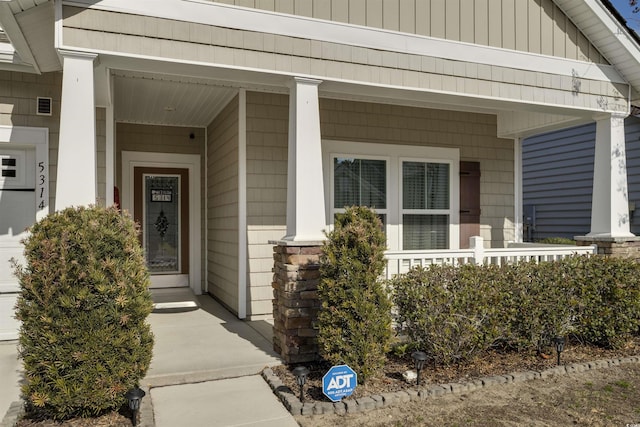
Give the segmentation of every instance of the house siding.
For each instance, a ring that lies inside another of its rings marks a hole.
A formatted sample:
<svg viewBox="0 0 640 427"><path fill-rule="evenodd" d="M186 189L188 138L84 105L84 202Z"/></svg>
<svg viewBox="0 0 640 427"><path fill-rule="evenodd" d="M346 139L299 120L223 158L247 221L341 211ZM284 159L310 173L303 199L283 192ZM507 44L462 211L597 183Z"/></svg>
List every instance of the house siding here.
<svg viewBox="0 0 640 427"><path fill-rule="evenodd" d="M460 148L460 161L480 161L481 173L481 203L480 232L485 241L493 247L503 247L506 242L514 239L514 140L497 138L496 117L491 115L400 106L384 104L376 104L328 99L320 99L321 130L323 139L437 147Z"/></svg>
<svg viewBox="0 0 640 427"><path fill-rule="evenodd" d="M496 117L491 115L339 100L321 98L320 103L321 133L323 140L332 140L439 147L460 148L460 160L477 161L481 162L481 236L494 247L503 247L506 242L514 239L514 140L497 138L496 133ZM250 251L259 249L266 256L271 254L271 247L267 245L267 240L281 238L286 232L286 174L288 99L286 95L259 93L249 93L247 97L248 126L247 143L248 169L249 238ZM264 272L265 285L271 278L271 260L265 262L265 267L269 263L269 270ZM265 171L277 171L276 175ZM271 190L267 195L265 187ZM254 157L259 153L260 160ZM268 214L260 213L267 209ZM270 183L278 184L275 188Z"/></svg>
<svg viewBox="0 0 640 427"><path fill-rule="evenodd" d="M249 264L248 269L249 281L247 314L252 318L258 318L263 315L272 316L273 246L267 242L281 239L286 233L287 163L288 131L288 96L265 93L247 92L247 231Z"/></svg>
<svg viewBox="0 0 640 427"><path fill-rule="evenodd" d="M590 232L595 141L596 124L590 124L528 138L523 141L523 196L524 214L536 222L531 234L533 240L551 237L562 237L571 238L585 235ZM640 119L633 117L625 119L626 156L629 203L640 208ZM638 235L640 231L640 213L631 212L631 233ZM535 220L532 214L535 207ZM525 230L525 239L528 237Z"/></svg>
<svg viewBox="0 0 640 427"><path fill-rule="evenodd" d="M271 0L221 0L215 2L282 13L340 22L464 42L599 63L608 63L598 51L552 0L501 0L332 0L291 0L287 1Z"/></svg>
<svg viewBox="0 0 640 427"><path fill-rule="evenodd" d="M624 111L628 108L626 100L628 85L567 75L559 75L503 66L485 64L403 52L398 52L311 39L227 28L97 10L65 6L63 31L65 45L75 47L177 60L183 60L297 75L311 75L321 79L345 81L437 92L467 95L519 102L565 106L602 111ZM577 80L580 84L576 93Z"/></svg>
<svg viewBox="0 0 640 427"><path fill-rule="evenodd" d="M238 187L239 159L238 155L239 133L238 121L239 105L238 97L235 97L221 112L207 128L207 253L208 292L214 296L236 314L238 313L238 269L239 261L238 220L239 216Z"/></svg>
<svg viewBox="0 0 640 427"><path fill-rule="evenodd" d="M116 154L116 185L122 192L122 151L186 154L194 154L204 158L205 148L205 134L204 129L169 126L148 125L129 123L116 123ZM205 190L204 171L204 162L201 162L201 181L200 185L201 191L200 198L204 199ZM202 265L204 266L205 254L205 233L201 231ZM205 231L205 207L202 203L200 229ZM201 288L204 288L204 267L203 267ZM194 139L189 138L190 133L194 133Z"/></svg>

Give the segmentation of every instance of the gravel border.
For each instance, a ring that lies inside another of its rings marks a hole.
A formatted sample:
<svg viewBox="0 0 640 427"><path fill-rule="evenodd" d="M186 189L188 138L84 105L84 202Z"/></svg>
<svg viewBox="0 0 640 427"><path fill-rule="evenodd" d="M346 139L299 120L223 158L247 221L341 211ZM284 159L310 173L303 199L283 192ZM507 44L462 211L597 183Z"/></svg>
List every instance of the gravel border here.
<svg viewBox="0 0 640 427"><path fill-rule="evenodd" d="M325 414L332 414L343 415L347 413L357 413L400 404L412 401L418 401L450 394L459 394L479 391L483 389L508 384L548 378L553 376L570 375L591 370L606 368L625 364L640 363L640 355L621 358L603 359L592 362L567 364L540 371L527 371L484 377L472 381L461 383L429 384L419 388L410 388L405 390L368 396L355 399L346 399L336 403L321 401L306 402L302 403L294 392L280 380L271 368L265 368L261 374L264 379L289 412L295 416L301 415L305 416Z"/></svg>

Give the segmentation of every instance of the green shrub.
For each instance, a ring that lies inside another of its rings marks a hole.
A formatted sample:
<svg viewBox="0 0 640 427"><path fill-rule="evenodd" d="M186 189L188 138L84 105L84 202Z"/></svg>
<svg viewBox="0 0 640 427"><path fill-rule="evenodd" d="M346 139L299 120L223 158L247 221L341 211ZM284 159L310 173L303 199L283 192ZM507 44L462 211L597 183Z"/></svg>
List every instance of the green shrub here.
<svg viewBox="0 0 640 427"><path fill-rule="evenodd" d="M552 343L554 336L564 336L575 331L574 318L575 303L575 291L568 277L571 273L566 262L524 262L514 265L504 267L505 274L500 286L509 292L510 297L502 302L503 312L509 314L501 321L508 326L507 344L519 350L530 348L535 348L539 350L543 347Z"/></svg>
<svg viewBox="0 0 640 427"><path fill-rule="evenodd" d="M428 268L417 267L402 275L398 275L389 282L393 292L393 301L397 309L396 323L400 333L407 335L415 347L425 352L433 362L443 364L460 363L470 359L494 343L503 334L495 312L499 300L498 289L494 285L493 276L497 269L493 267L478 267L466 265L460 267L432 265Z"/></svg>
<svg viewBox="0 0 640 427"><path fill-rule="evenodd" d="M363 382L381 368L386 360L386 354L390 349L392 333L391 324L391 304L383 283L380 279L385 267L384 253L386 241L379 218L370 209L363 207L346 208L346 213L337 215L334 230L328 233L320 263L321 281L317 291L321 306L318 316L320 354L332 364L347 364L358 373L358 382Z"/></svg>
<svg viewBox="0 0 640 427"><path fill-rule="evenodd" d="M622 258L600 257L577 257L564 261L571 266L572 273L569 277L577 294L577 300L575 312L576 329L583 340L606 348L618 348L633 335L638 334L640 330L640 264L632 260Z"/></svg>
<svg viewBox="0 0 640 427"><path fill-rule="evenodd" d="M428 269L416 268L391 280L399 330L406 335L412 345L426 351L432 360L444 364L467 360L479 352L498 345L519 350L540 349L552 343L553 337L572 335L584 342L611 348L619 347L632 336L640 333L640 264L633 260L620 258L574 256L553 262L525 262L501 267L466 265L460 267L444 266L432 266Z"/></svg>
<svg viewBox="0 0 640 427"><path fill-rule="evenodd" d="M563 237L548 237L536 241L536 243L548 244L561 245L576 245L576 241L572 239Z"/></svg>
<svg viewBox="0 0 640 427"><path fill-rule="evenodd" d="M123 404L125 392L137 384L147 371L152 355L153 337L146 319L153 307L148 289L149 278L138 239L138 231L133 221L113 208L90 207L86 208L71 208L51 214L33 226L29 237L24 241L26 266L15 266L21 289L17 304L17 318L22 322L19 337L19 352L23 362L26 381L21 390L31 416L59 419L93 416L118 408Z"/></svg>

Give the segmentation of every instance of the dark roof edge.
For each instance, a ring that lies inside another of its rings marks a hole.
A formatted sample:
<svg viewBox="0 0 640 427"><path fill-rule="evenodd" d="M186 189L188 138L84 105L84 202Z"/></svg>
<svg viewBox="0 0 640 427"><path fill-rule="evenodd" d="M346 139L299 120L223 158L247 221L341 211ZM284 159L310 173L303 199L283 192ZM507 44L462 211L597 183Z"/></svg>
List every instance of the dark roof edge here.
<svg viewBox="0 0 640 427"><path fill-rule="evenodd" d="M611 14L626 28L628 32L638 45L640 45L640 37L636 31L628 25L626 19L622 15L613 5L609 0L599 0Z"/></svg>

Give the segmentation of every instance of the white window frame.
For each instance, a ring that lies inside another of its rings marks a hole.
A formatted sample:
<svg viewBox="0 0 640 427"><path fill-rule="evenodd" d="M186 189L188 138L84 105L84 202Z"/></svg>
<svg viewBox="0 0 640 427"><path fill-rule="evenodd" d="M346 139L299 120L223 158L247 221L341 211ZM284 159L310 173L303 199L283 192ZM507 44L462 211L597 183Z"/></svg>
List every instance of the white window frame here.
<svg viewBox="0 0 640 427"><path fill-rule="evenodd" d="M398 191L400 200L398 205L399 213L399 226L400 250L403 246L403 221L401 221L404 215L447 215L449 218L449 236L448 249L459 249L451 247L451 242L452 204L453 200L451 199L454 195L452 180L451 176L454 165L453 161L449 159L418 158L416 157L400 157L398 163L398 169L399 175L398 179L399 183ZM403 167L403 162L431 163L438 164L445 164L449 165L449 207L446 209L405 209L403 205L402 195L404 194ZM459 201L459 183L458 183L456 196ZM456 175L459 176L459 170Z"/></svg>
<svg viewBox="0 0 640 427"><path fill-rule="evenodd" d="M334 221L336 213L343 213L346 209L334 207L335 187L334 172L334 159L339 158L354 158L360 160L380 160L385 161L386 165L385 170L386 175L385 180L386 186L385 190L386 200L385 199L386 209L375 208L376 214L386 215L386 226L388 227L389 218L391 210L389 190L389 183L391 178L390 167L391 158L387 156L375 156L364 154L331 153L329 161L330 161L330 174L330 187L331 191L330 198L325 204L328 214L330 218L327 218L327 224L329 224L330 229L333 229ZM388 228L385 232L389 232Z"/></svg>
<svg viewBox="0 0 640 427"><path fill-rule="evenodd" d="M386 213L386 229L388 250L402 250L402 161L412 161L432 163L449 163L449 192L449 210L430 210L434 213L441 213L449 215L449 249L459 249L459 199L460 195L459 174L459 148L454 148L385 144L331 140L322 140L322 146L326 215L326 222L331 230L334 223L334 214L342 210L333 207L334 194L333 179L333 159L337 157L382 160L387 160L387 209L379 213Z"/></svg>

